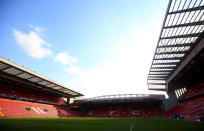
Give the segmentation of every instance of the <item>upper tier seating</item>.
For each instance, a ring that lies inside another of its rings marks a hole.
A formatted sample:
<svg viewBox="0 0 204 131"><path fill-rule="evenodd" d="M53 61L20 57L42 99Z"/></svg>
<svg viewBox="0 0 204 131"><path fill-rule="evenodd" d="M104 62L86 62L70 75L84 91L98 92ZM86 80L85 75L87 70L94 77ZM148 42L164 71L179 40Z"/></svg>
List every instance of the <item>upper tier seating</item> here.
<svg viewBox="0 0 204 131"><path fill-rule="evenodd" d="M0 83L0 95L3 95L14 98L16 97L25 98L27 98L23 100L37 101L46 102L47 102L55 104L63 104L65 105L66 103L64 99L60 97L53 95L48 94L38 91L32 89L19 87L15 86L8 85Z"/></svg>
<svg viewBox="0 0 204 131"><path fill-rule="evenodd" d="M188 90L182 99L185 99L183 100L190 98L203 94L204 94L204 83L202 83L197 86L193 88Z"/></svg>

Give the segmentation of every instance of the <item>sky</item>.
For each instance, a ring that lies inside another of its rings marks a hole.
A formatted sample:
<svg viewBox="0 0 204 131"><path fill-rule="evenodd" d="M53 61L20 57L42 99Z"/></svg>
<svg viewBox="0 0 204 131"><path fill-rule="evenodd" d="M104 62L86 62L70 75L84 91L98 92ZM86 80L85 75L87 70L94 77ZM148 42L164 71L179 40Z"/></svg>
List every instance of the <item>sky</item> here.
<svg viewBox="0 0 204 131"><path fill-rule="evenodd" d="M95 96L119 94L140 94L157 93L152 91L148 91L147 81L147 77L151 64L161 28L169 0L82 0L0 0L0 56L49 78L57 82L65 85L69 88L84 94L86 98Z"/></svg>

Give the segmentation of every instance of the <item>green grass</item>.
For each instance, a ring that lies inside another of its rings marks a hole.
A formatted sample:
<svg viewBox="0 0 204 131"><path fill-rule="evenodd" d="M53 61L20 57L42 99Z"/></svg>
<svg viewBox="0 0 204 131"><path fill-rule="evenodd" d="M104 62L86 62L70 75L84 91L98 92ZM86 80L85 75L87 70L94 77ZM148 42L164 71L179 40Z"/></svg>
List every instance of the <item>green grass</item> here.
<svg viewBox="0 0 204 131"><path fill-rule="evenodd" d="M132 131L204 131L204 123L198 122L187 121L177 120L157 119L141 118L10 118L8 119L0 119L0 131L23 131L21 130L30 131L130 131L132 127Z"/></svg>

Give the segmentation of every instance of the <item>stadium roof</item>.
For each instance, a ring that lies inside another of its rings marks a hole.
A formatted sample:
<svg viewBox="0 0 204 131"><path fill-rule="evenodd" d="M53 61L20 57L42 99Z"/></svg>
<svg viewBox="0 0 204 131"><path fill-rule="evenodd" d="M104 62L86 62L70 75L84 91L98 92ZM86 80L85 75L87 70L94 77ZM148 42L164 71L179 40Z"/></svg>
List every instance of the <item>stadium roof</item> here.
<svg viewBox="0 0 204 131"><path fill-rule="evenodd" d="M79 103L94 102L103 102L112 101L110 102L117 101L121 101L119 102L126 101L133 101L137 100L136 101L140 100L142 101L147 100L151 100L156 99L161 100L165 99L165 96L164 95L156 94L117 94L113 95L108 95L98 96L90 98L81 99L79 100L74 100Z"/></svg>
<svg viewBox="0 0 204 131"><path fill-rule="evenodd" d="M150 70L147 78L148 88L151 90L162 90L166 91L166 88L168 84L169 79L175 72L182 63L196 46L198 46L199 41L203 38L204 23L204 0L170 0L168 6L167 10L162 27L157 45L155 52ZM200 50L201 46L198 49ZM202 46L203 49L203 43Z"/></svg>
<svg viewBox="0 0 204 131"><path fill-rule="evenodd" d="M83 96L83 95L79 93L68 88L67 87L55 82L55 81L49 79L41 75L27 69L12 62L1 57L0 58L0 72L3 72L17 77L22 79L27 80L38 85L44 86L48 88L48 89L52 89L60 92L64 94L67 94L67 96L72 97L74 97Z"/></svg>

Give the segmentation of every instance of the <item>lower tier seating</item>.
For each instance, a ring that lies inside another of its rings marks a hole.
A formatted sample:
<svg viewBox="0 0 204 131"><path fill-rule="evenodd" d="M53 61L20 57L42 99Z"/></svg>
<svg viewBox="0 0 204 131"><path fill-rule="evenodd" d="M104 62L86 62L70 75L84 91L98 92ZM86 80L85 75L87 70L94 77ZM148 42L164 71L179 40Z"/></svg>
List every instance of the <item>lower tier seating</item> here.
<svg viewBox="0 0 204 131"><path fill-rule="evenodd" d="M45 104L35 103L23 101L13 100L0 98L0 117L63 117L76 116L80 116L77 113L67 109L65 107L59 106L49 105Z"/></svg>
<svg viewBox="0 0 204 131"><path fill-rule="evenodd" d="M189 120L195 119L197 117L201 116L204 112L204 97L200 97L198 98L197 98L183 102L182 104L175 107L170 110L164 114L164 117L174 117L174 112L176 112L180 114L180 115L184 117L184 119Z"/></svg>

